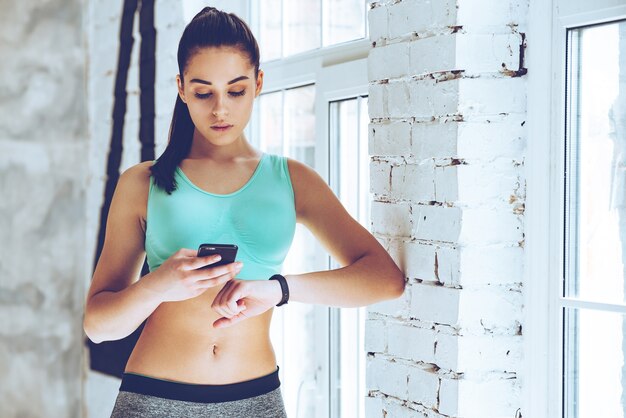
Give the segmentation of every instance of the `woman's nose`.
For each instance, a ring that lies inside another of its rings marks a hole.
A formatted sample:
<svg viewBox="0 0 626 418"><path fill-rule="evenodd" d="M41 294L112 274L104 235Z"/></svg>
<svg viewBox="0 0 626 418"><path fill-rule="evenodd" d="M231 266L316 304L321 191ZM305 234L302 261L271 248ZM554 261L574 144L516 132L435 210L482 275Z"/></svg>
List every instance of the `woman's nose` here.
<svg viewBox="0 0 626 418"><path fill-rule="evenodd" d="M220 97L217 97L214 108L213 107L213 112L212 112L214 116L221 119L227 116L228 112L224 104L224 100Z"/></svg>

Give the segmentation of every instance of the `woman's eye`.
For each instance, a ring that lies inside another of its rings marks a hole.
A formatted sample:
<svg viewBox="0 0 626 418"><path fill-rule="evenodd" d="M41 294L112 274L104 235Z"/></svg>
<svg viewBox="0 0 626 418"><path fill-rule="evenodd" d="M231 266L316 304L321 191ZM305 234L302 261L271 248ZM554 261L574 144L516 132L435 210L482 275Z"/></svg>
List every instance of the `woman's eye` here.
<svg viewBox="0 0 626 418"><path fill-rule="evenodd" d="M211 96L211 93L203 93L205 94L199 93L195 93L195 96L200 99L205 99Z"/></svg>
<svg viewBox="0 0 626 418"><path fill-rule="evenodd" d="M245 89L237 92L232 91L234 92L230 92L228 93L232 96L243 96L245 93Z"/></svg>

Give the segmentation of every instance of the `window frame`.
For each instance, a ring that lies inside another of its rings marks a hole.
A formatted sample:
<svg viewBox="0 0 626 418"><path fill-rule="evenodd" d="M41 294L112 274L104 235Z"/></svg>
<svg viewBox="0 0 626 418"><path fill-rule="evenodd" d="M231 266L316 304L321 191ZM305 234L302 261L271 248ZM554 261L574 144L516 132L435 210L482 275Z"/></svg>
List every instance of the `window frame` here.
<svg viewBox="0 0 626 418"><path fill-rule="evenodd" d="M601 6L586 6L584 0L531 0L529 11L529 31L531 39L549 39L549 42L537 42L528 52L529 63L527 117L529 121L527 135L527 209L525 216L526 249L525 253L524 332L524 350L522 408L524 416L536 416L563 417L568 407L565 402L563 386L564 364L564 308L589 308L612 312L626 313L626 306L575 300L562 297L566 270L565 211L566 186L564 176L566 168L566 134L569 127L566 123L567 77L567 38L569 29L626 19L626 5L615 6L612 0L600 0Z"/></svg>

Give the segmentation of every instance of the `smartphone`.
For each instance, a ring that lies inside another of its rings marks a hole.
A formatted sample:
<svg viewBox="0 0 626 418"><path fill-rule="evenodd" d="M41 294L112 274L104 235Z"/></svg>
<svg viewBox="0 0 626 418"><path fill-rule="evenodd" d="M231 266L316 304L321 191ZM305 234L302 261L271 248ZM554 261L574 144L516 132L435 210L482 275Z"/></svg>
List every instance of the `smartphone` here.
<svg viewBox="0 0 626 418"><path fill-rule="evenodd" d="M235 259L238 249L237 245L233 244L213 244L205 243L200 245L198 249L197 256L200 257L216 254L220 254L221 258L218 262L201 267L201 269L223 265L233 263Z"/></svg>

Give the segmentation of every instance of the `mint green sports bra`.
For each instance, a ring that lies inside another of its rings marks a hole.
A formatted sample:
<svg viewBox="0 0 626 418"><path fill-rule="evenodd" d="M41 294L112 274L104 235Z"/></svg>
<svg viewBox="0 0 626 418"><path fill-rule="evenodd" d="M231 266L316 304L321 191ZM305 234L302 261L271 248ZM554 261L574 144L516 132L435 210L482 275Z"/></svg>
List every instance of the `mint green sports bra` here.
<svg viewBox="0 0 626 418"><path fill-rule="evenodd" d="M284 261L294 237L296 220L294 193L285 157L264 152L250 180L237 191L229 194L215 194L207 192L194 185L178 166L175 172L177 189L170 195L154 185L154 179L150 176L150 183L146 219L145 250L150 271L154 271L170 256L181 248L197 249L201 243L236 244L239 248L236 259L245 263L236 278L246 280L265 280L280 272Z"/></svg>

